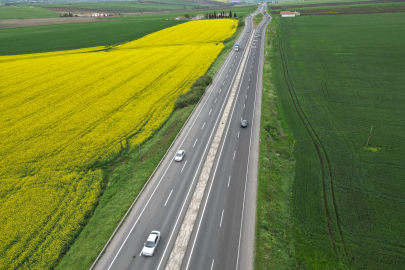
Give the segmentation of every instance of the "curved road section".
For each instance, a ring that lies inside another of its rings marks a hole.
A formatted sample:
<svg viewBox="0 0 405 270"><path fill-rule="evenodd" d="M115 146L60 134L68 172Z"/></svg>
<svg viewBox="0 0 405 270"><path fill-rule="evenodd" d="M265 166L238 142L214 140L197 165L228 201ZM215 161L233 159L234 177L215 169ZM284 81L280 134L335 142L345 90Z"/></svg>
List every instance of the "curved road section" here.
<svg viewBox="0 0 405 270"><path fill-rule="evenodd" d="M240 47L239 52L231 51L211 85L191 116L166 156L125 219L91 269L197 269L252 269L253 257L256 202L258 148L259 144L261 84L263 60L264 28L271 19L267 15L257 29L253 29L252 16L246 17L246 26L238 40ZM148 236L153 229L161 232L161 240L153 257L143 257L141 251ZM174 162L174 154L181 149L187 153L181 162ZM240 124L242 118L248 120L248 128L242 128ZM253 15L265 11L265 5L261 5ZM192 220L192 226L182 226L186 220ZM187 240L182 240L181 235L188 231ZM193 199L198 192L198 205ZM175 263L168 264L170 256ZM200 184L204 177L204 189ZM211 169L206 170L208 161ZM172 254L173 249L181 252ZM187 211L190 218L185 218ZM222 135L217 137L220 129Z"/></svg>

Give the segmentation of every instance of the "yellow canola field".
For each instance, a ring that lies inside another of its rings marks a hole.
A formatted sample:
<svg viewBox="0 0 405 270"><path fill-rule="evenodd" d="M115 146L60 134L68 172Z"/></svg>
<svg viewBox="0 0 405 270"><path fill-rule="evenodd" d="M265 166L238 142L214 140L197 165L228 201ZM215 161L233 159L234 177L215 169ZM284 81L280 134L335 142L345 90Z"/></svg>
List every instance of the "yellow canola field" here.
<svg viewBox="0 0 405 270"><path fill-rule="evenodd" d="M222 40L232 36L236 30L237 21L227 20L198 21L183 24L154 33L143 38L105 51L100 47L58 52L0 57L0 189L0 269L44 269L53 268L62 254L72 243L86 218L93 210L100 192L100 185L103 175L101 170L93 169L95 165L113 160L119 155L122 145L133 147L142 142L161 126L171 113L177 96L187 91L195 80L206 72L223 48Z"/></svg>

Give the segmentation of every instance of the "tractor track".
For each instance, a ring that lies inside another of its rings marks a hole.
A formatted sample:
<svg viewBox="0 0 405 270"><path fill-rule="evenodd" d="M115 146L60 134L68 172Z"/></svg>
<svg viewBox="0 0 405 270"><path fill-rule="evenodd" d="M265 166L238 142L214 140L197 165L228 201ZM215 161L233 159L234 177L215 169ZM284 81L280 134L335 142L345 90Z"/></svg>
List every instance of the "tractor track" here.
<svg viewBox="0 0 405 270"><path fill-rule="evenodd" d="M313 143L317 152L319 160L321 167L323 187L323 198L328 229L333 248L336 254L335 242L334 238L330 223L330 218L328 208L327 206L326 191L325 175L323 162L319 148L311 131L315 134L317 140L319 143L319 138L317 138L316 134L313 129L308 120L301 106L298 101L298 99L289 79L289 73L287 67L287 63L286 63L284 50L282 42L283 37L280 37L279 42L279 47L285 81L289 91L289 94L293 102L293 104L298 115Z"/></svg>

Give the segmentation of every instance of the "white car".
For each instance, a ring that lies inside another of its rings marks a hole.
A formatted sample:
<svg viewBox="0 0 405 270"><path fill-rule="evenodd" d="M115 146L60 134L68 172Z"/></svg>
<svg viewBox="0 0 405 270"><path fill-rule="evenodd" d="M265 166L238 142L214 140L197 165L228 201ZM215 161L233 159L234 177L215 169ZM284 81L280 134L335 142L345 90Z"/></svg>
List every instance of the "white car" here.
<svg viewBox="0 0 405 270"><path fill-rule="evenodd" d="M184 150L180 150L176 153L175 157L175 161L182 161L182 160L185 155L185 151Z"/></svg>
<svg viewBox="0 0 405 270"><path fill-rule="evenodd" d="M149 236L146 242L145 244L144 242L144 247L142 250L142 255L145 256L153 256L154 252L155 253L158 243L159 245L160 239L160 232L158 231L152 231Z"/></svg>

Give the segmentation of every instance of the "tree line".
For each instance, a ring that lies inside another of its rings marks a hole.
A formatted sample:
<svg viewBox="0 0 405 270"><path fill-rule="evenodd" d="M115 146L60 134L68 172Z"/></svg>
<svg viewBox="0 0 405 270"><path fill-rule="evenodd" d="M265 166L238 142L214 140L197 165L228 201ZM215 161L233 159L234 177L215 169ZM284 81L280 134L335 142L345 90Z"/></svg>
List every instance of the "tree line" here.
<svg viewBox="0 0 405 270"><path fill-rule="evenodd" d="M229 13L221 12L217 14L216 14L215 10L214 13L210 14L205 14L205 18L208 19L225 18L232 18L232 17L236 18L236 14L235 12L232 16L232 12L230 10Z"/></svg>

